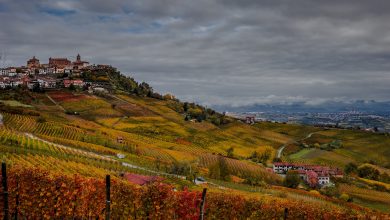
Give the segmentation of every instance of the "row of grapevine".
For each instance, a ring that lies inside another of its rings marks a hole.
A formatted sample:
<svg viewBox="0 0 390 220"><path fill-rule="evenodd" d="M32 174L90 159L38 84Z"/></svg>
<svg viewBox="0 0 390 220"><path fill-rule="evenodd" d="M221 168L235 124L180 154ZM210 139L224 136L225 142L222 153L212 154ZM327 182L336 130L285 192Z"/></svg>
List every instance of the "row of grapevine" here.
<svg viewBox="0 0 390 220"><path fill-rule="evenodd" d="M31 132L35 130L37 122L35 117L22 115L17 114L13 114L3 113L4 117L4 125L5 125L16 130L26 132Z"/></svg>
<svg viewBox="0 0 390 220"><path fill-rule="evenodd" d="M51 122L47 122L45 123L38 123L37 127L34 131L34 133L42 134L42 135L59 137L72 140L80 140L83 135L84 137L85 133L83 130L70 126L60 124Z"/></svg>
<svg viewBox="0 0 390 220"><path fill-rule="evenodd" d="M120 151L113 151L112 149L101 146L80 142L44 136L41 137L45 139L35 137L32 135L28 135L19 133L10 129L2 129L0 132L0 145L1 147L0 152L5 153L37 156L52 157L59 161L58 164L62 161L75 162L79 164L92 165L95 167L105 170L113 170L117 173L122 172L135 172L143 174L152 174L148 171L124 166L118 161L104 155L107 153L113 155ZM164 154L160 153L157 153L161 151L151 151L142 155L149 155L153 153L156 157L148 160L138 157L133 157L127 153L127 157L131 162L143 167L148 167L153 164L154 159L159 157L161 161L167 160L168 161L173 161ZM70 143L72 147L62 145L53 143L50 141ZM48 168L52 167L54 169L56 163L52 166L48 166ZM71 173L81 173L76 171ZM43 158L42 161L46 161Z"/></svg>
<svg viewBox="0 0 390 220"><path fill-rule="evenodd" d="M78 128L72 126L64 125L60 123L50 122L46 122L38 123L36 117L22 115L14 114L4 114L5 119L4 124L9 128L15 129L15 130L24 132L35 133L44 135L49 136L54 136L74 140L80 140L83 135L85 135L84 131Z"/></svg>
<svg viewBox="0 0 390 220"><path fill-rule="evenodd" d="M259 165L255 165L248 162L233 159L224 157L223 156L208 154L204 154L200 156L200 166L207 167L209 167L219 162L217 161L222 158L226 163L229 170L231 174L236 175L242 177L258 177L263 179L267 182L276 182L280 181L280 177L277 175L267 171L264 167L260 167Z"/></svg>
<svg viewBox="0 0 390 220"><path fill-rule="evenodd" d="M31 219L51 219L55 218L76 219L104 218L105 196L105 185L103 179L87 178L76 175L72 177L52 174L38 168L22 168L14 165L8 172L9 192L9 202L11 214L17 212L20 217L27 217ZM385 219L388 215L374 212L361 208L335 208L331 209L313 204L266 197L258 199L245 197L234 193L224 193L208 192L205 207L205 219L279 219L283 217L285 208L288 208L288 219ZM113 179L111 186L111 219L198 219L199 215L200 192L194 191L174 191L171 186L159 182L141 187L132 185L119 179ZM16 207L16 195L18 195L19 203Z"/></svg>
<svg viewBox="0 0 390 220"><path fill-rule="evenodd" d="M100 154L109 155L115 155L120 152L120 151L102 146L90 143L84 142L68 139L43 135L39 135L39 137L45 140L59 144L68 146L83 150L85 150L93 152Z"/></svg>
<svg viewBox="0 0 390 220"><path fill-rule="evenodd" d="M51 143L44 140L39 139L31 135L26 135L18 133L8 129L3 129L0 134L0 143L6 146L12 147L16 149L19 148L23 148L43 152L51 152L54 154L59 154L78 155L97 159L110 160L110 159L93 153L80 150L68 147L61 145Z"/></svg>
<svg viewBox="0 0 390 220"><path fill-rule="evenodd" d="M138 150L142 156L144 156L157 159L164 161L171 162L175 160L171 155L164 151L157 148L151 147L139 147Z"/></svg>

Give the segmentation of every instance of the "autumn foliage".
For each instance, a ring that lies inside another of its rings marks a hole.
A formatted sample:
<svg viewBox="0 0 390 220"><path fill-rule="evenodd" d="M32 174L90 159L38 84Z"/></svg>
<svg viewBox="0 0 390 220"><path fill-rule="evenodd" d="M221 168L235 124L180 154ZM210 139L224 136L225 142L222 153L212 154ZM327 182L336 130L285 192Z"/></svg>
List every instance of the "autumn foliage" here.
<svg viewBox="0 0 390 220"><path fill-rule="evenodd" d="M89 219L96 218L103 219L105 214L105 183L103 179L87 178L76 175L72 176L60 175L52 175L48 172L37 168L30 168L12 167L8 172L9 196L10 214L18 213L19 217L25 217L29 219L51 219L55 218L62 219ZM160 183L155 183L145 186L139 186L133 185L120 179L113 178L111 189L111 219L198 219L201 192L184 190L180 191L173 190L171 185ZM283 215L284 209L288 208L289 219L338 219L367 218L378 213L370 213L366 210L350 209L331 209L327 207L319 207L313 204L275 198L269 199L248 198L241 195L211 192L207 196L205 210L205 219L280 219ZM17 200L20 205L16 206ZM0 207L2 211L2 201Z"/></svg>

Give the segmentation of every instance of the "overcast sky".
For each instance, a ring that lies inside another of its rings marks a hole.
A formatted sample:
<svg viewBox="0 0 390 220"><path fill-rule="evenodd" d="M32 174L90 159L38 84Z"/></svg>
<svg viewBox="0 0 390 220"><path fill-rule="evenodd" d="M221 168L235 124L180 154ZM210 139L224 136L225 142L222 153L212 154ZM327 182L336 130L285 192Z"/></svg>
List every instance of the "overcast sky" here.
<svg viewBox="0 0 390 220"><path fill-rule="evenodd" d="M26 60L35 55L45 64L49 57L67 57L73 60L78 53L92 63L110 64L117 67L122 73L129 74L139 81L146 81L161 93L170 92L183 100L194 101L211 106L216 104L245 105L256 103L288 103L299 101L315 104L330 100L347 101L357 99L390 100L390 0L268 0L175 0L79 0L0 0L0 53L6 53L6 65L25 65Z"/></svg>

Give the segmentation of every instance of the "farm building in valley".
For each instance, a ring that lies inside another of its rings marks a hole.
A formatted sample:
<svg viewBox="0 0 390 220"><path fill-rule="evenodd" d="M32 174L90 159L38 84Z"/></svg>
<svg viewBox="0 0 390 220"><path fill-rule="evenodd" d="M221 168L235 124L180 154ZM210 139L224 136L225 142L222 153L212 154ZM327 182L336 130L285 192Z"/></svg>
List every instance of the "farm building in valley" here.
<svg viewBox="0 0 390 220"><path fill-rule="evenodd" d="M303 180L313 187L317 185L322 186L330 183L330 177L343 177L343 171L338 168L333 168L325 166L314 165L298 164L283 162L277 162L273 164L273 172L279 174L286 174L288 171L293 170L297 172L301 178Z"/></svg>

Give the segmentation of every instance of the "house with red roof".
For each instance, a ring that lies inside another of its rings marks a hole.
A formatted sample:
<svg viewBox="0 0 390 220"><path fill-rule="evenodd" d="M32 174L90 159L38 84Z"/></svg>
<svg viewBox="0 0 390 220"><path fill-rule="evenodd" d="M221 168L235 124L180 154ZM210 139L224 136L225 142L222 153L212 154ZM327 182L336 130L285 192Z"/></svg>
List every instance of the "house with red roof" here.
<svg viewBox="0 0 390 220"><path fill-rule="evenodd" d="M280 174L286 174L290 170L296 170L301 178L311 186L316 185L322 186L330 183L330 177L343 177L343 171L338 168L333 168L325 166L314 165L302 164L297 164L285 162L275 162L273 165L273 172Z"/></svg>
<svg viewBox="0 0 390 220"><path fill-rule="evenodd" d="M63 83L65 88L69 88L71 84L72 85L73 84L75 86L80 87L84 86L84 81L79 79L73 80L72 80L67 79L63 80Z"/></svg>

